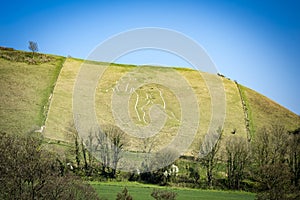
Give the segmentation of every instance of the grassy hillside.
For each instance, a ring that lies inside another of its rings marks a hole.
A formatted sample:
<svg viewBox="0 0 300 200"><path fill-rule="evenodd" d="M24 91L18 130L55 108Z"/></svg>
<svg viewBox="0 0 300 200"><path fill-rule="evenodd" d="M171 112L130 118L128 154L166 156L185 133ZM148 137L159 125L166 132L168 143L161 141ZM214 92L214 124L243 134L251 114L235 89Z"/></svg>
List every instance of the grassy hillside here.
<svg viewBox="0 0 300 200"><path fill-rule="evenodd" d="M254 131L256 131L268 124L281 124L285 125L288 130L293 130L300 126L300 117L287 109L268 98L256 92L255 91L244 86L240 86L247 102L252 124Z"/></svg>
<svg viewBox="0 0 300 200"><path fill-rule="evenodd" d="M81 65L83 61L75 59L68 58L65 63L57 82L54 93L48 118L46 124L46 129L45 136L54 140L72 141L72 135L70 126L73 119L72 110L72 97L75 81ZM130 114L135 123L142 125L147 124L150 120L148 115L143 115L143 110L147 109L147 98L151 95L155 103L160 104L165 104L166 112L168 116L165 127L156 136L158 142L156 148L159 149L166 143L170 142L176 135L179 125L178 120L181 116L178 102L173 94L168 89L158 85L153 84L139 88L132 94L129 102ZM272 119L276 118L287 123L288 128L293 129L299 126L299 117L263 96L244 87L242 87L242 91L243 98L247 100L250 108L247 112L255 112L251 119L251 123L256 123L255 127L258 128L265 124L272 122ZM117 65L114 64L107 68L98 84L95 94L95 107L98 120L100 124L114 123L111 101L113 90L122 76L133 69L135 66ZM211 98L205 82L202 76L208 76L203 72L200 77L197 71L186 69L175 69L189 82L196 94L199 104L200 111L199 115L200 119L199 128L191 146L186 154L191 155L197 151L208 129L211 116ZM224 125L224 132L225 138L229 136L233 130L236 130L236 135L247 137L245 122L245 115L237 85L232 81L222 78L226 96L226 119ZM154 68L144 69L148 77L155 76L160 76L166 78L169 72L169 68L162 68L156 67ZM128 139L127 148L134 151L141 149L142 141L127 134ZM94 69L104 67L102 63L94 63L89 66ZM273 102L273 107L268 108L269 104L263 104L260 102ZM270 118L270 112L278 113ZM220 78L216 76L210 76L211 79ZM284 116L289 117L283 120ZM163 95L163 101L160 96ZM264 111L269 110L269 112Z"/></svg>
<svg viewBox="0 0 300 200"><path fill-rule="evenodd" d="M44 132L44 136L50 139L67 142L73 142L73 136L71 131L73 118L72 107L73 88L83 60L50 56L51 60L44 63L30 64L25 60L21 62L4 56L5 51L1 50L2 55L0 59L1 92L0 105L0 131L23 133L44 124L45 119L46 130ZM294 129L300 126L299 117L266 97L241 85L241 94L236 83L223 77L214 76L188 69L174 69L187 80L195 92L200 110L199 117L199 127L187 154L191 155L198 151L200 145L208 129L211 117L211 97L204 79L221 79L224 86L226 98L226 117L224 125L224 137L228 137L234 129L237 136L248 137L245 122L245 112L246 112L254 131L269 123L278 121L287 125L288 129ZM174 138L180 125L179 120L181 116L180 105L173 92L161 85L153 84L138 88L131 96L129 102L129 114L135 123L142 125L148 124L150 119L148 113L151 104L161 104L167 117L165 127L156 135L157 143L155 148L159 149ZM97 117L100 124L114 123L111 102L113 91L122 76L137 66L112 64L104 72L95 92L95 108ZM157 76L163 79L167 79L171 69L160 67L144 67L144 72L149 78ZM133 151L141 149L142 141L132 136L127 134L128 142L126 148ZM104 68L104 64L93 62L90 65L90 70ZM243 109L242 98L246 102L247 110ZM49 113L47 107L50 102ZM64 66L60 67L65 59ZM53 96L51 94L54 86Z"/></svg>
<svg viewBox="0 0 300 200"><path fill-rule="evenodd" d="M10 133L25 133L39 128L45 121L48 109L48 105L49 99L60 70L62 66L64 59L63 57L43 55L39 54L35 55L35 60L40 61L40 63L34 64L28 64L33 54L15 51L0 50L0 89L1 93L0 98L0 131Z"/></svg>
<svg viewBox="0 0 300 200"><path fill-rule="evenodd" d="M61 71L59 76L54 90L52 99L50 104L50 108L48 113L48 117L45 124L46 128L44 134L47 138L64 141L73 141L73 136L69 134L70 124L71 126L73 118L72 109L72 99L73 89L76 77L77 74L80 68L81 61L77 61L72 59L67 59L64 64L64 66Z"/></svg>
<svg viewBox="0 0 300 200"><path fill-rule="evenodd" d="M69 58L66 61L58 79L53 95L46 125L45 136L55 140L72 141L73 139L70 126L73 119L72 110L72 96L74 86L78 72L83 61ZM152 96L154 103L161 104L164 102L166 109L165 109L168 116L165 126L156 137L158 142L156 148L159 149L166 143L172 140L176 135L179 125L178 119L180 119L181 115L178 102L173 94L166 88L154 84L139 88L131 97L129 103L130 113L135 123L144 125L150 120L148 115L143 116L142 110L145 109L146 99L147 94ZM199 104L200 111L199 115L200 119L200 125L191 147L187 154L191 154L199 149L200 144L208 129L211 117L211 98L205 82L202 76L206 76L203 72L201 77L197 71L186 69L176 69L189 83L192 87L197 97ZM123 75L131 70L133 66L128 67L121 65L113 65L107 68L98 84L95 96L97 116L100 124L114 123L113 115L111 105L111 97L115 86L117 82ZM235 83L226 79L222 79L225 89L227 106L226 107L226 117L224 130L226 136L230 134L233 129L237 129L237 134L246 137L245 123L241 123L241 117L243 120L243 111L238 91ZM169 68L160 68L156 67L153 73L153 68L146 69L145 74L155 76L161 76L166 79L169 72ZM136 150L141 149L142 140L129 136L127 147L131 150ZM102 68L101 64L97 64L93 67ZM135 105L138 98L139 99L136 110ZM211 76L212 79L220 77L215 76ZM163 95L163 100L159 96Z"/></svg>

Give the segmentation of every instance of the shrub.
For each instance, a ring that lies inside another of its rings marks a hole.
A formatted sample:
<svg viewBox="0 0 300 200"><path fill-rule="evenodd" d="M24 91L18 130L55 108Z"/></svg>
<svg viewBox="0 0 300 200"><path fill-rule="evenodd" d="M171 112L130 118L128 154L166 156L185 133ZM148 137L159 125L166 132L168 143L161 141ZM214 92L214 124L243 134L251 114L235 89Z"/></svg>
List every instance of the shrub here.
<svg viewBox="0 0 300 200"><path fill-rule="evenodd" d="M120 200L132 200L133 198L132 197L128 192L127 188L125 187L122 192L117 194L117 198L115 199Z"/></svg>
<svg viewBox="0 0 300 200"><path fill-rule="evenodd" d="M1 49L0 47L1 55L0 53L0 58L2 58L11 61L20 62L24 62L30 64L36 65L37 64L46 63L52 61L53 58L50 56L43 54L41 54L35 53L34 59L32 56L29 52L27 52L11 50Z"/></svg>
<svg viewBox="0 0 300 200"><path fill-rule="evenodd" d="M152 193L151 194L152 197L157 200L175 200L177 195L178 194L172 191L164 190L162 190L154 189Z"/></svg>

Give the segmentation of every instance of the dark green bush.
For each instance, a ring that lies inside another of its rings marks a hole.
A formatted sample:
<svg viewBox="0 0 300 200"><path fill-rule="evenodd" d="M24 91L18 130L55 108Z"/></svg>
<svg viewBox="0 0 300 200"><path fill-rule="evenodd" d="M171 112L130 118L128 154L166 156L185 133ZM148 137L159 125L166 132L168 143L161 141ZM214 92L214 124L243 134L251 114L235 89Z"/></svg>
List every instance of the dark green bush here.
<svg viewBox="0 0 300 200"><path fill-rule="evenodd" d="M172 191L164 190L162 190L154 189L152 193L151 194L152 197L157 200L175 200L177 195L178 194Z"/></svg>
<svg viewBox="0 0 300 200"><path fill-rule="evenodd" d="M117 194L117 196L116 200L132 200L133 199L131 195L129 193L126 187L122 190L122 192Z"/></svg>

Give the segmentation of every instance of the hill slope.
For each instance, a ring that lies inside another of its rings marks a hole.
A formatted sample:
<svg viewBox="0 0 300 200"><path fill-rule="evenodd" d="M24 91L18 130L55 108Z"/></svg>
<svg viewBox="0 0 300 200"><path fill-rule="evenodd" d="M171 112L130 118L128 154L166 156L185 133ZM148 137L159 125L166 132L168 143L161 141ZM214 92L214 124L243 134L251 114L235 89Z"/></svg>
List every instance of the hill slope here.
<svg viewBox="0 0 300 200"><path fill-rule="evenodd" d="M226 117L224 125L225 138L235 129L237 135L247 138L247 129L245 121L245 110L243 107L241 99L246 99L248 116L250 120L250 124L254 124L253 130L258 129L267 124L275 120L283 121L288 128L293 129L299 126L299 117L265 97L245 87L240 86L241 92L243 97L241 98L240 93L236 83L225 78L222 78L225 90L226 98ZM45 136L52 139L72 142L73 138L70 132L73 118L72 111L72 96L75 82L81 65L83 61L69 58L66 61L58 79L57 84L55 88L48 119L47 118ZM151 95L156 99L154 103L161 104L160 91L164 98L164 102L166 106L166 112L169 116L165 126L157 136L157 140L161 143L156 148L160 148L166 143L170 142L176 135L179 125L177 119L180 119L180 110L176 109L179 105L174 95L164 88L155 84L139 88L130 100L129 104L131 116L137 124L145 125L149 120L149 116L144 114L144 118L139 120L143 116L142 109L143 105L146 105L146 101L147 91L151 91ZM97 116L100 124L114 123L114 119L112 111L111 102L113 91L119 79L125 74L133 69L133 66L111 65L104 73L98 84L95 96ZM177 72L181 74L189 83L195 92L199 103L200 113L200 125L188 154L192 154L194 150L198 149L200 144L208 130L209 124L211 117L211 98L205 82L201 76L194 70L182 69L177 69ZM132 150L137 150L141 148L142 141L134 137L127 136L130 142L126 145ZM154 67L155 71L159 72L159 76L163 76L168 73L169 68L162 68ZM99 69L105 66L98 63L92 66ZM134 109L137 97L140 103L136 105L138 109ZM145 74L151 74L150 69ZM212 79L221 77L211 76ZM270 103L273 107L267 107ZM204 72L202 76L207 76Z"/></svg>
<svg viewBox="0 0 300 200"><path fill-rule="evenodd" d="M41 55L43 54L36 55L36 60L41 60L41 58L46 58L43 62L36 65L34 64L29 64L21 58L27 59L25 58L31 59L32 55L31 53L27 53L8 50L0 50L0 89L1 93L0 98L0 132L17 133L25 133L40 128L40 126L44 124L48 110L48 100L52 91L60 70L62 66L64 59L63 57Z"/></svg>
<svg viewBox="0 0 300 200"><path fill-rule="evenodd" d="M46 128L44 136L53 140L69 142L73 142L72 123L73 119L72 106L73 88L83 60L68 58L64 61L62 57L51 56L51 61L36 65L10 60L3 56L0 60L1 91L0 106L0 131L24 133L30 130L34 127L43 125L47 112L48 116L45 122ZM200 110L199 116L200 124L192 144L186 154L190 155L197 151L208 129L211 117L211 97L204 78L215 79L221 79L224 86L226 98L226 117L224 125L224 133L225 137L229 136L233 130L239 136L251 138L255 130L273 122L280 122L285 124L288 129L294 129L300 126L300 117L260 94L223 77L201 73L188 69L174 69L185 78L192 87L197 98ZM138 88L135 93L131 95L129 103L129 113L134 122L141 125L146 125L150 119L146 112L150 96L152 104L159 104L164 107L167 118L165 125L156 137L158 150L174 138L180 125L179 121L181 114L180 105L171 91L161 85L153 84ZM100 124L114 123L111 105L111 97L118 80L136 66L130 66L113 64L107 68L98 84L95 94L95 107L98 120ZM145 74L166 78L171 69L158 67L145 67ZM142 141L128 134L128 143L126 147L133 151L141 149ZM105 67L100 63L91 63L91 69ZM56 83L52 96L51 94L55 81ZM2 55L7 51L1 50ZM48 106L50 102L50 106L48 114Z"/></svg>

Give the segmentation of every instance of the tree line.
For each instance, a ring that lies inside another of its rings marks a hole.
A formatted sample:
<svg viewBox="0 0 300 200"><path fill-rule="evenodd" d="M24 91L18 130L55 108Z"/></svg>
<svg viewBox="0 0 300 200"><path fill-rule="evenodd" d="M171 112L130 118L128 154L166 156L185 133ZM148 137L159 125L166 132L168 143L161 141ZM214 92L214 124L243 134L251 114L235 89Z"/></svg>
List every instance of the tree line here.
<svg viewBox="0 0 300 200"><path fill-rule="evenodd" d="M43 140L41 136L34 133L25 136L15 135L11 135L4 133L0 133L0 199L63 199L88 199L90 200L99 199L97 194L91 186L85 183L82 179L70 172L58 155L50 152L45 149L43 145Z"/></svg>
<svg viewBox="0 0 300 200"><path fill-rule="evenodd" d="M263 128L257 131L253 140L249 143L246 138L239 137L235 134L225 138L220 128L215 135L217 139L213 142L202 145L201 149L208 152L204 156L195 158L194 165L188 164L184 167L182 159L172 162L177 155L172 149L167 149L150 160L145 159L141 167L141 171L123 172L118 170L119 162L122 157L126 140L124 132L116 126L108 125L90 132L86 142L79 138L74 127L69 131L74 131L73 159L63 160L59 155L50 152L45 148L46 144L42 137L36 133L25 136L14 136L3 133L0 134L0 199L99 199L92 187L84 183L81 179L96 180L105 180L114 179L134 181L164 185L183 185L198 188L212 188L238 190L245 190L256 192L258 199L299 199L300 195L300 128L289 132L283 126L275 125ZM144 152L150 152L157 141L146 138L144 142ZM153 164L165 162L165 167L152 170ZM101 163L93 157L92 150L100 155ZM218 176L222 171L223 177Z"/></svg>
<svg viewBox="0 0 300 200"><path fill-rule="evenodd" d="M172 149L167 149L150 160L146 158L140 167L141 171L125 173L118 172L118 164L122 155L126 141L124 132L117 127L110 125L95 131L89 135L89 141L78 143L78 137L75 141L76 159L80 157L84 160L81 165L77 160L78 169L83 169L86 176L97 176L109 178L118 178L149 183L164 185L170 184L177 185L181 183L192 183L188 186L199 188L212 188L236 190L245 190L257 193L257 199L300 199L300 186L299 182L300 176L300 128L293 131L287 131L284 126L275 124L261 129L257 131L251 143L245 138L239 137L237 133L225 138L223 134L223 130L219 129L214 135L214 143L208 140L203 143L200 150L209 152L203 156L195 156L195 166L186 166L187 174L179 173L170 174L172 165L177 163L170 163L176 154ZM93 149L98 152L101 158L101 163L95 167L94 158L89 152L88 146L93 143ZM151 152L156 142L148 138L144 140L144 148L143 152ZM151 170L152 165L157 162L165 162L165 167L159 169ZM219 172L223 172L223 177L217 176ZM200 173L200 169L205 170L207 173ZM183 170L180 164L179 171Z"/></svg>
<svg viewBox="0 0 300 200"><path fill-rule="evenodd" d="M247 181L252 184L251 191L257 193L257 199L272 199L276 200L289 199L300 199L300 187L299 183L300 175L300 128L293 131L287 131L284 126L278 125L276 124L269 127L265 127L257 131L253 141L249 142L244 138L232 135L223 141L221 132L218 140L212 148L209 154L199 160L206 169L207 173L206 178L208 187L213 187L213 171L216 165L220 165L225 166L225 171L226 177L224 181L224 186L228 189L238 190L247 188ZM217 156L221 143L224 143L224 150L219 154L223 156Z"/></svg>

